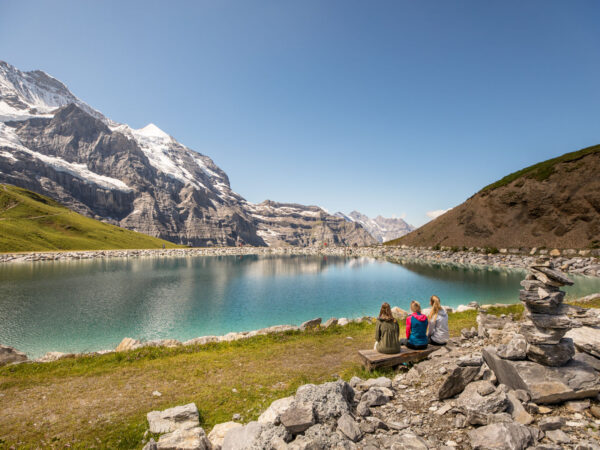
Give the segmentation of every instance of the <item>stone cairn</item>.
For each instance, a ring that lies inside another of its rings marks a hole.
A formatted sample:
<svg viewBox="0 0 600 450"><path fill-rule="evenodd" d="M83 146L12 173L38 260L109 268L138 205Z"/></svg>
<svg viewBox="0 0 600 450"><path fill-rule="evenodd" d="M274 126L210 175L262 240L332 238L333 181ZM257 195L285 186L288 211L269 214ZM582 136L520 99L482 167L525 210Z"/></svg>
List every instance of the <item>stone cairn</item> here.
<svg viewBox="0 0 600 450"><path fill-rule="evenodd" d="M527 277L521 283L520 299L526 307L525 320L520 331L527 341L527 359L548 366L562 366L568 363L573 357L575 353L573 341L563 337L571 327L571 320L566 314L567 305L562 304L566 293L559 289L565 285L573 285L573 282L560 271L555 269L550 259L539 259L530 268Z"/></svg>

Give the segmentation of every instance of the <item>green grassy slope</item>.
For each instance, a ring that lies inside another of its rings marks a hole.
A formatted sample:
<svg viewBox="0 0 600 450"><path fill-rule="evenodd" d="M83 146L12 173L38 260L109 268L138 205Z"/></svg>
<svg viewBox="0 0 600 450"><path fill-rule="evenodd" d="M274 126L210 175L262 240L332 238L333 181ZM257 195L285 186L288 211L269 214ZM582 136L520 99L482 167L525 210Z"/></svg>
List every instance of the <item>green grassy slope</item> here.
<svg viewBox="0 0 600 450"><path fill-rule="evenodd" d="M564 162L570 162L575 161L589 154L600 152L600 145L596 145L572 152L564 154L558 157L547 160L525 168L508 175L497 181L483 188L480 192L489 191L506 185L523 176L537 179L538 181L542 181L548 178L554 171L554 166L559 163Z"/></svg>
<svg viewBox="0 0 600 450"><path fill-rule="evenodd" d="M163 244L168 248L178 247L177 245L163 240L101 222L81 215L48 198L30 191L10 185L0 185L0 252L72 250L131 249L154 248L162 248Z"/></svg>

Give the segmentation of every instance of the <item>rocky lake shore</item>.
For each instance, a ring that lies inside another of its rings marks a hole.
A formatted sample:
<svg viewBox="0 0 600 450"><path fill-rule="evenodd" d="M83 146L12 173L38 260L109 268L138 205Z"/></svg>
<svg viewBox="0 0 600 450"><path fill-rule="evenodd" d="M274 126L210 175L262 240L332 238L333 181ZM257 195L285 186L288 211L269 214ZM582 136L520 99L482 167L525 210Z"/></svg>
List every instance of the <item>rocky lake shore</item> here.
<svg viewBox="0 0 600 450"><path fill-rule="evenodd" d="M74 261L105 258L179 257L210 256L276 255L364 257L388 260L397 263L428 263L466 267L478 267L526 270L540 254L550 256L554 265L565 272L589 276L600 276L600 250L576 250L572 249L562 250L554 249L549 251L542 249L533 249L523 253L515 249L502 249L487 253L485 249L458 250L449 248L438 250L427 248L393 247L388 246L354 247L246 247L217 247L199 248L123 250L75 251L12 253L0 253L0 263L26 263L48 261Z"/></svg>
<svg viewBox="0 0 600 450"><path fill-rule="evenodd" d="M393 375L366 379L354 377L348 381L339 380L318 385L308 384L300 386L294 395L276 400L254 421L242 424L239 414L233 414L232 421L216 424L208 435L200 425L197 406L193 403L147 414L148 430L142 443L145 450L172 449L220 450L381 449L405 450L460 449L556 450L561 449L600 450L600 358L600 345L586 346L586 338L573 338L578 352L560 366L550 366L529 360L527 343L519 332L523 324L509 316L490 316L481 311L478 318L478 329L464 329L461 335L429 355L425 360L410 367L400 367ZM572 319L572 324L588 337L600 335L600 310L587 311L587 321Z"/></svg>

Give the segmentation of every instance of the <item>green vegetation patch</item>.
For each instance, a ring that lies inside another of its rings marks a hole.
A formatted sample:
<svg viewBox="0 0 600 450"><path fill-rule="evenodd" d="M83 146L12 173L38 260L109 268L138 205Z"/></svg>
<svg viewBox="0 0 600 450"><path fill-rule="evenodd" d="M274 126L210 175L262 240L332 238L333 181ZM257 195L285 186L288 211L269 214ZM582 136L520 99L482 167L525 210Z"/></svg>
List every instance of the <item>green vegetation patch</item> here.
<svg viewBox="0 0 600 450"><path fill-rule="evenodd" d="M131 249L162 248L175 248L180 246L166 241L95 220L81 215L61 205L52 199L30 191L10 185L0 185L0 252L83 250Z"/></svg>
<svg viewBox="0 0 600 450"><path fill-rule="evenodd" d="M600 145L595 145L578 151L567 153L561 156L538 163L508 175L501 179L483 188L480 192L487 192L506 185L522 177L526 177L535 179L539 181L547 180L555 171L555 166L560 163L576 161L587 155L600 152Z"/></svg>
<svg viewBox="0 0 600 450"><path fill-rule="evenodd" d="M231 420L232 414L241 413L244 422L256 419L273 400L294 394L299 385L336 380L338 376L348 380L355 375L365 378L381 376L393 377L395 372L391 369L368 372L363 368L357 354L360 349L372 348L374 337L374 323L364 322L322 329L260 336L233 342L171 348L149 347L127 352L69 358L49 363L22 364L0 368L0 394L5 413L0 416L0 445L34 448L49 446L79 448L141 448L142 436L147 429L146 412L194 402L199 408L201 424L208 433L215 424ZM461 329L476 326L476 310L450 314L449 325L452 336L459 335ZM507 308L492 308L489 313L498 314L518 313L522 305L512 305ZM162 393L159 398L151 394L156 390Z"/></svg>

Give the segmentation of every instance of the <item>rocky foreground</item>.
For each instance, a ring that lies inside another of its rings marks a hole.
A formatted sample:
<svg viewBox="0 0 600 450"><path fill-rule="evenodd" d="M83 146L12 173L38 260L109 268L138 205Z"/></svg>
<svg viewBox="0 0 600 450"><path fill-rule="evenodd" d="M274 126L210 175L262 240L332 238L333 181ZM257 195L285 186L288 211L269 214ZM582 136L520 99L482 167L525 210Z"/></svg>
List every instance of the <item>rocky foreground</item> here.
<svg viewBox="0 0 600 450"><path fill-rule="evenodd" d="M600 449L600 309L586 310L563 304L564 293L559 288L573 282L553 266L547 258L535 261L522 285L521 299L526 309L525 319L516 323L511 316L491 316L482 311L478 315L478 329L462 330L460 339L454 339L405 372L406 366L392 379L386 377L364 380L354 376L349 383L342 380L318 385L307 384L299 387L295 396L277 400L255 421L242 425L238 414L229 422L216 425L208 435L200 426L197 406L193 404L148 413L149 432L160 436L157 443L152 437L145 445L145 450L162 449L232 450L259 449L462 449Z"/></svg>
<svg viewBox="0 0 600 450"><path fill-rule="evenodd" d="M341 380L320 385L305 385L298 388L295 396L277 400L255 421L245 424L239 423L240 415L235 415L232 421L216 425L208 435L200 426L197 407L193 404L148 413L149 433L160 434L158 441L150 438L144 449L291 449L528 449L600 449L600 397L599 360L585 352L579 353L569 367L569 376L562 379L552 376L557 369L538 365L540 373L512 379L523 383L520 389L503 383L489 365L501 359L497 351L524 364L526 347L521 347L511 339L520 325L509 317L498 318L481 313L478 330L463 330L463 337L454 339L409 370L403 368L392 378L383 377L365 380L355 377L348 383ZM596 369L578 362L595 358ZM546 383L541 390L534 389L541 379Z"/></svg>
<svg viewBox="0 0 600 450"><path fill-rule="evenodd" d="M11 253L0 254L0 263L14 263L52 261L66 261L105 258L175 257L246 255L292 255L365 257L383 259L400 264L425 262L434 264L467 267L517 269L525 270L532 265L540 254L550 256L553 265L565 272L589 276L600 276L600 250L561 250L555 249L550 251L534 249L523 254L516 249L502 249L497 253L487 253L485 249L472 249L468 251L440 250L420 248L378 246L366 247L247 247L228 247L126 250L74 251Z"/></svg>

